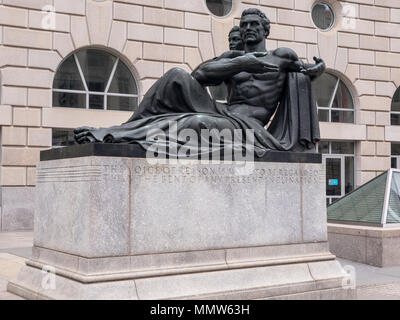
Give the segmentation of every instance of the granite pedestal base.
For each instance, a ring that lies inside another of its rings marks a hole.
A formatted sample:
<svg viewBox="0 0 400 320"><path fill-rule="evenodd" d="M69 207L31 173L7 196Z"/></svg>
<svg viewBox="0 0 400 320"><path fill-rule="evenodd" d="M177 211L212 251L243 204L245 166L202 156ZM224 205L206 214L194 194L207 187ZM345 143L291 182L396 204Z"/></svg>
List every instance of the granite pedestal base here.
<svg viewBox="0 0 400 320"><path fill-rule="evenodd" d="M290 299L348 299L354 297L354 290L346 288L347 276L328 249L325 198L325 171L317 155L308 155L311 163L307 163L307 156L282 155L283 163L276 154L274 162L242 163L236 161L228 163L204 163L198 160L190 160L185 163L154 164L143 158L132 158L126 152L121 156L86 150L81 146L86 152L83 157L51 158L48 152L38 165L37 176L33 255L16 280L8 284L9 291L30 299ZM41 269L49 270L55 274L48 274Z"/></svg>
<svg viewBox="0 0 400 320"><path fill-rule="evenodd" d="M391 267L400 266L400 227L377 227L343 224L338 224L328 223L328 235L330 248L333 253L339 257L361 263L379 267Z"/></svg>

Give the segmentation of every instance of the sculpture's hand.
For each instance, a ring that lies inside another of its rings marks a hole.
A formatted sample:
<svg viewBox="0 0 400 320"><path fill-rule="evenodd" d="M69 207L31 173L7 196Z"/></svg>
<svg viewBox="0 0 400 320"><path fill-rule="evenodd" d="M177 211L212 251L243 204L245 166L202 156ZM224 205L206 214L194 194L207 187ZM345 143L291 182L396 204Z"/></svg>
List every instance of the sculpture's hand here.
<svg viewBox="0 0 400 320"><path fill-rule="evenodd" d="M324 73L326 68L325 62L320 58L316 57L314 57L313 60L315 61L315 65L307 65L302 68L301 69L300 71L304 74L309 76L313 78L317 78L318 77Z"/></svg>
<svg viewBox="0 0 400 320"><path fill-rule="evenodd" d="M279 66L271 63L266 60L267 59L261 59L264 57L269 53L265 52L251 52L237 58L236 58L242 66L243 70L250 73L258 73L275 72L279 72Z"/></svg>
<svg viewBox="0 0 400 320"><path fill-rule="evenodd" d="M96 130L95 128L84 126L85 127L81 127L74 129L74 136L75 140L78 144L82 144L94 142L96 140L95 139L92 134L92 131Z"/></svg>

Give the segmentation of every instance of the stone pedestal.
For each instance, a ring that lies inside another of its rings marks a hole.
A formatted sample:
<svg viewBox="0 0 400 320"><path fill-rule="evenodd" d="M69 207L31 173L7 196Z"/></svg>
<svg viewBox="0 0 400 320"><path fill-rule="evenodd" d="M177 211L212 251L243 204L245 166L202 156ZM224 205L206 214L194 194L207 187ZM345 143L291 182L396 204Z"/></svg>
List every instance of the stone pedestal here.
<svg viewBox="0 0 400 320"><path fill-rule="evenodd" d="M338 224L328 223L328 233L330 248L333 253L339 257L361 263L379 267L393 267L400 266L400 226L395 226L379 227L343 224Z"/></svg>
<svg viewBox="0 0 400 320"><path fill-rule="evenodd" d="M328 248L325 200L325 171L319 154L304 155L272 153L268 155L274 162L243 163L203 163L197 160L190 160L185 163L151 164L145 159L132 154L134 146L119 146L114 153L102 147L79 146L74 149L44 152L37 171L36 200L33 254L16 281L9 283L8 290L27 298L38 299L267 299L275 298L346 299L354 297L354 290L346 288L346 275ZM43 268L56 271L54 286L46 284Z"/></svg>

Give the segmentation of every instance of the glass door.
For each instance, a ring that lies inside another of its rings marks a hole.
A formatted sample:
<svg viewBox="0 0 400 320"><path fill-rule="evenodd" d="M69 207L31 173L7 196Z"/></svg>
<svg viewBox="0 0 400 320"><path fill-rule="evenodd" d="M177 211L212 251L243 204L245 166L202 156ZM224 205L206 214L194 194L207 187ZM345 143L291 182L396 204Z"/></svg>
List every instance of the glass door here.
<svg viewBox="0 0 400 320"><path fill-rule="evenodd" d="M326 166L326 189L327 205L328 205L352 191L354 190L355 183L354 179L355 165L354 148L355 150L354 142L332 141L321 141L318 146L318 152L322 154L323 162Z"/></svg>
<svg viewBox="0 0 400 320"><path fill-rule="evenodd" d="M327 205L330 204L337 199L341 198L344 194L344 186L343 182L344 174L344 168L343 157L339 156L325 156L324 159L326 167L326 187Z"/></svg>

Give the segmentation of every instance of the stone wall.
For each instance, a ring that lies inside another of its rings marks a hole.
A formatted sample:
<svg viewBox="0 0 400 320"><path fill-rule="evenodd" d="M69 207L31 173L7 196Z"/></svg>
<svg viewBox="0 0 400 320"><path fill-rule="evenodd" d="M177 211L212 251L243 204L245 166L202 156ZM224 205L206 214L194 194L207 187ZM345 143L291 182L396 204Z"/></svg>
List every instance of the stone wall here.
<svg viewBox="0 0 400 320"><path fill-rule="evenodd" d="M400 228L397 226L390 226L385 228L379 227L343 224L338 224L328 223L328 234L329 248L332 253L338 257L349 260L378 267L398 267L400 264L400 253L398 249L400 244Z"/></svg>
<svg viewBox="0 0 400 320"><path fill-rule="evenodd" d="M62 60L77 49L89 46L96 46L109 50L126 61L136 76L142 96L154 82L172 67L180 67L188 71L192 70L201 62L220 54L228 49L227 33L234 24L238 24L241 11L246 7L255 6L264 11L271 20L271 34L267 44L269 49L284 46L293 48L303 60L311 62L314 55L319 55L325 60L329 69L340 75L352 91L356 104L356 124L321 123L322 139L360 141L357 145L356 170L356 185L364 183L390 167L390 141L400 141L400 128L390 127L390 107L392 94L400 84L400 2L396 0L356 0L342 1L324 0L331 3L336 13L337 23L330 32L319 32L312 22L310 12L314 0L234 0L234 10L227 18L218 18L210 15L204 0L107 0L103 1L83 0L2 0L0 6L0 60L1 78L0 123L1 136L0 188L32 188L35 184L35 166L39 158L39 151L51 147L51 128L73 128L81 125L106 126L122 123L130 116L128 112L52 108L51 90L54 74ZM42 20L49 14L40 10L47 5L54 6L56 22L55 29L49 30L42 27Z"/></svg>

